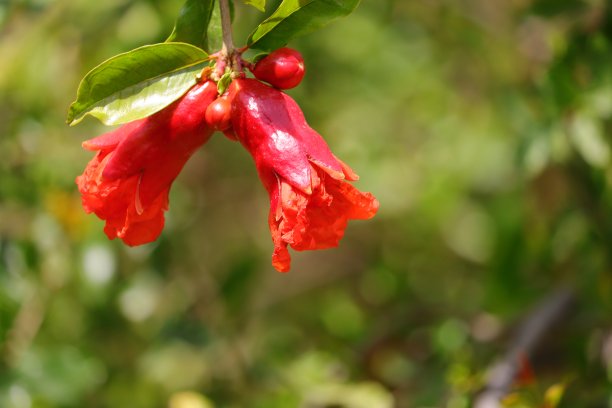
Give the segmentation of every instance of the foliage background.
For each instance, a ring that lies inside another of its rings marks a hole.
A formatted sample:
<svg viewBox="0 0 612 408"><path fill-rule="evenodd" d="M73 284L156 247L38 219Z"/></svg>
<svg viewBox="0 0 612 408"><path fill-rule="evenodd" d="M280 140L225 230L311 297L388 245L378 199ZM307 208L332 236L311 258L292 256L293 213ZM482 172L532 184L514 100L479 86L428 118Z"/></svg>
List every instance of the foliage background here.
<svg viewBox="0 0 612 408"><path fill-rule="evenodd" d="M90 118L72 129L64 124L66 108L74 98L79 79L101 60L144 44L165 40L182 2L178 0L15 0L0 4L0 406L15 407L331 407L468 407L486 381L486 369L511 346L513 330L537 302L558 287L571 287L577 298L559 323L549 328L530 358L537 382L517 390L509 404L537 407L550 385L566 387L562 407L604 407L612 402L612 212L610 148L612 123L612 7L604 0L498 0L364 1L353 15L290 44L304 54L308 71L302 86L290 92L336 153L362 176L357 187L375 193L382 205L375 220L351 224L338 250L294 254L294 270L284 276L273 271L269 260L272 247L267 229L267 198L246 152L218 134L191 160L172 190L166 229L158 243L132 249L105 239L100 221L83 213L74 181L90 157L79 142L107 130ZM236 5L235 38L239 46L262 16L255 9Z"/></svg>

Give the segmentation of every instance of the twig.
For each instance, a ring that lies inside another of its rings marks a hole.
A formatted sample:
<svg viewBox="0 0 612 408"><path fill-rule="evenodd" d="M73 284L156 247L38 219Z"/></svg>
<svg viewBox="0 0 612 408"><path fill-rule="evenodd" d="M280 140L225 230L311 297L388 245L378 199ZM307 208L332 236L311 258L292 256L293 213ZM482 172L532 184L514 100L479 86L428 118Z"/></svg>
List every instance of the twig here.
<svg viewBox="0 0 612 408"><path fill-rule="evenodd" d="M496 363L489 371L487 384L483 392L477 397L474 408L501 408L500 400L508 393L517 374L521 356L530 355L543 336L561 316L574 299L574 291L568 288L561 288L542 301L528 316L525 322L521 325L512 342L510 348L502 360Z"/></svg>
<svg viewBox="0 0 612 408"><path fill-rule="evenodd" d="M222 31L223 43L222 54L231 57L234 52L234 47L232 33L231 22L231 18L228 0L219 0L219 6L220 10Z"/></svg>

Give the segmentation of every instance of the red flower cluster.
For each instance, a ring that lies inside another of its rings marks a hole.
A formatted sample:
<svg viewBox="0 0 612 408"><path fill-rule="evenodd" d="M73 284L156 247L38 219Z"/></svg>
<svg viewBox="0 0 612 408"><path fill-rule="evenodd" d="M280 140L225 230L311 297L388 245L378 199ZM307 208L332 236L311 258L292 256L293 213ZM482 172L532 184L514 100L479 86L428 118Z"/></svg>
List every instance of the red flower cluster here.
<svg viewBox="0 0 612 408"><path fill-rule="evenodd" d="M278 89L296 86L304 74L303 60L297 51L283 48L269 55L252 68L257 79L236 78L225 94L217 98L217 86L212 80L196 85L182 98L163 110L147 118L127 124L114 131L85 142L84 147L98 152L77 181L85 210L106 221L105 232L110 239L118 237L129 245L139 245L155 240L163 228L165 211L168 207L168 193L172 183L190 156L211 136L213 129L222 130L227 136L240 142L252 154L260 177L270 196L269 224L274 244L272 264L280 273L290 270L289 246L296 250L324 249L337 246L350 219L368 219L376 214L379 204L372 194L361 192L347 182L357 180L358 176L345 164L333 155L322 137L308 125L297 103ZM275 87L266 85L258 80L264 80Z"/></svg>
<svg viewBox="0 0 612 408"><path fill-rule="evenodd" d="M127 124L113 131L84 142L82 147L99 153L89 162L82 176L77 177L76 182L81 193L84 209L89 213L93 213L106 222L104 230L109 239L119 238L131 246L147 243L155 240L160 234L164 224L164 212L168 207L168 194L172 183L190 156L211 137L212 131L203 119L207 106L218 96L215 82L207 81L193 87L185 96L154 115Z"/></svg>
<svg viewBox="0 0 612 408"><path fill-rule="evenodd" d="M230 85L230 91L232 126L237 138L253 156L260 177L270 196L271 204L269 216L269 223L275 248L272 259L273 266L279 271L286 272L290 267L290 257L287 249L288 245L297 250L323 249L337 246L343 235L349 219L367 219L374 216L380 203L369 193L362 193L347 182L357 180L358 176L346 165L334 156L321 136L308 125L297 103L289 96L254 79L237 79Z"/></svg>

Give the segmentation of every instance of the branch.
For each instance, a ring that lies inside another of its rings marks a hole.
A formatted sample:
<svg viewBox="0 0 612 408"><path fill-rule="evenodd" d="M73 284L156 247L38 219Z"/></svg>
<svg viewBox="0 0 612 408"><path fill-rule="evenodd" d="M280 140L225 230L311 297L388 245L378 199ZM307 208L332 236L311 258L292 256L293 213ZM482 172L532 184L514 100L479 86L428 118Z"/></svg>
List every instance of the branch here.
<svg viewBox="0 0 612 408"><path fill-rule="evenodd" d="M502 360L498 362L489 369L487 385L482 393L476 398L474 408L501 408L500 400L508 393L518 372L518 366L521 355L530 355L543 336L563 314L574 299L574 291L568 288L561 288L546 298L529 314L524 322L519 328L508 351Z"/></svg>
<svg viewBox="0 0 612 408"><path fill-rule="evenodd" d="M229 4L229 0L219 0L219 5L221 18L222 32L223 41L222 54L229 56L232 56L234 52L234 47L232 34L231 19Z"/></svg>

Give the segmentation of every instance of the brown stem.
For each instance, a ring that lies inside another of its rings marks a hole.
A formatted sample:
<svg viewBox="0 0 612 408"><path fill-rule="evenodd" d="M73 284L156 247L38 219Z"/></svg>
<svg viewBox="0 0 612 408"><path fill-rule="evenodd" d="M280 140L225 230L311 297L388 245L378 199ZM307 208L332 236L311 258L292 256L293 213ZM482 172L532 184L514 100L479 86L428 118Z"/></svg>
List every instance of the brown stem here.
<svg viewBox="0 0 612 408"><path fill-rule="evenodd" d="M234 48L231 25L231 18L229 4L229 0L219 0L219 5L221 18L222 32L223 41L222 54L226 55L231 57L234 53Z"/></svg>
<svg viewBox="0 0 612 408"><path fill-rule="evenodd" d="M475 401L474 408L499 408L503 407L501 400L509 391L519 369L518 364L522 355L528 356L533 353L534 349L545 334L549 332L551 327L559 320L568 309L575 297L574 291L570 288L560 288L542 301L527 317L516 334L509 349L503 359L497 362L489 371L487 383L485 388Z"/></svg>

